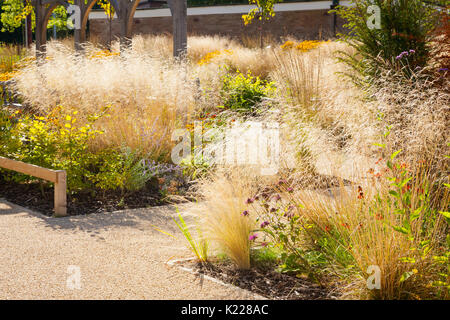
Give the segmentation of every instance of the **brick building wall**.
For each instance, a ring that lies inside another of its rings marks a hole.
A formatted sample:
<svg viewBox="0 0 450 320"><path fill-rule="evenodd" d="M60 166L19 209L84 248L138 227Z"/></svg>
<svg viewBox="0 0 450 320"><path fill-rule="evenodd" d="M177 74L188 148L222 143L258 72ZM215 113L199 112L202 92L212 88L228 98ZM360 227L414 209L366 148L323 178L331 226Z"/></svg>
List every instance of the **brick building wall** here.
<svg viewBox="0 0 450 320"><path fill-rule="evenodd" d="M333 14L328 13L329 9L323 9L305 10L290 10L276 11L276 15L269 22L265 22L264 27L265 32L269 33L276 38L287 36L293 36L299 39L326 39L333 35ZM190 14L188 10L188 33L191 35L226 35L232 37L240 37L244 35L250 36L258 34L258 22L245 26L242 19L242 13L218 13L196 14L195 11ZM151 10L141 10L136 12L134 20L133 29L133 34L163 34L172 32L172 18L169 16L158 16L161 11ZM106 43L109 38L109 20L100 17L102 13L97 13L94 17L89 19L89 35L102 43ZM113 19L112 26L112 30L113 40L119 33L119 26ZM337 32L342 31L343 20L337 18ZM323 1L320 7L329 7L328 1ZM248 8L242 8L242 12L248 12ZM239 11L234 8L227 11ZM147 18L146 15L154 15ZM219 12L221 8L216 8ZM304 8L308 9L308 5Z"/></svg>

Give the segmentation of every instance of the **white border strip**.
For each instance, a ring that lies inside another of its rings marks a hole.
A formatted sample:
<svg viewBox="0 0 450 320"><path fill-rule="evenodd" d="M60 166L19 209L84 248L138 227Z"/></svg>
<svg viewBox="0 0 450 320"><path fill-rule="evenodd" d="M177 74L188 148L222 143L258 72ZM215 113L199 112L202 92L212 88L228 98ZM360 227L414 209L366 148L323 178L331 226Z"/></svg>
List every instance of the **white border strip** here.
<svg viewBox="0 0 450 320"><path fill-rule="evenodd" d="M187 8L187 16L222 14L243 14L248 13L250 9L256 8L256 6L250 5L232 5L228 6L221 6L199 7ZM276 12L291 11L300 11L323 10L330 9L332 1L316 1L312 2L282 3L276 4L274 9ZM163 9L154 9L136 10L134 17L137 18L169 17L171 17L170 9L165 8ZM94 11L89 14L89 20L98 19L105 19L107 18L104 11ZM346 6L350 5L350 1L341 1L340 4Z"/></svg>

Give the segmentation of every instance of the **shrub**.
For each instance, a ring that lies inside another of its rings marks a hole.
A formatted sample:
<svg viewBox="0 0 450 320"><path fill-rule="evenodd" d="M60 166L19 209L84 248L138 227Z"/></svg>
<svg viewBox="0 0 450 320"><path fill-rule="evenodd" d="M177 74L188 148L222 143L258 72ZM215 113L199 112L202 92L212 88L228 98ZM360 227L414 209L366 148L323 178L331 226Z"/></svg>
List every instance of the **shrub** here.
<svg viewBox="0 0 450 320"><path fill-rule="evenodd" d="M228 73L225 74L222 79L223 84L221 94L224 102L224 107L232 110L241 111L253 111L265 98L270 97L273 93L275 88L274 83L262 80L258 77L254 77L249 73L245 75L239 72L236 75Z"/></svg>
<svg viewBox="0 0 450 320"><path fill-rule="evenodd" d="M9 138L5 147L1 150L3 156L13 159L47 168L67 170L68 178L68 185L69 189L74 190L81 189L88 184L87 179L89 176L85 171L93 159L92 154L88 152L88 141L102 132L93 129L93 123L99 116L93 116L88 124L80 127L75 127L77 111L65 116L63 122L51 114L44 117L38 116L26 115L16 120L17 122L10 130Z"/></svg>
<svg viewBox="0 0 450 320"><path fill-rule="evenodd" d="M401 0L397 1L369 0L358 1L352 0L353 6L345 7L339 7L336 12L347 22L345 26L349 29L349 33L340 35L342 39L355 49L356 53L351 55L342 53L340 59L358 73L352 77L356 84L363 84L369 82L379 74L380 70L387 69L401 69L406 63L411 71L418 67L424 67L427 63L429 56L429 49L427 45L427 37L435 27L436 17L436 12L432 4L419 0ZM368 22L371 18L371 13L368 13L368 7L374 5L380 8L381 25L379 29L369 27ZM414 54L407 57L404 53L413 50Z"/></svg>
<svg viewBox="0 0 450 320"><path fill-rule="evenodd" d="M139 157L137 152L125 147L119 152L116 150L104 150L95 156L96 160L95 166L99 169L98 173L94 174L91 179L95 186L103 190L113 190L120 189L123 194L126 191L137 191L143 189L148 181L153 177L155 173L149 171L140 157Z"/></svg>

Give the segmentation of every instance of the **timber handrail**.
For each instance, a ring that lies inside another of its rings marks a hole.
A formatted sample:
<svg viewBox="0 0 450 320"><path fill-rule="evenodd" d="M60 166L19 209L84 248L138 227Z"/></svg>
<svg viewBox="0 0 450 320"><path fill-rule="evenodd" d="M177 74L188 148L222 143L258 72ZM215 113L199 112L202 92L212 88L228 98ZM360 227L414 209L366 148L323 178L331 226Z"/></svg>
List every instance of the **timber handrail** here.
<svg viewBox="0 0 450 320"><path fill-rule="evenodd" d="M66 193L67 179L66 170L54 170L41 167L35 165L29 164L19 161L13 160L0 156L0 168L3 168L39 178L45 180L49 181L54 183L54 215L57 217L67 216L67 195Z"/></svg>

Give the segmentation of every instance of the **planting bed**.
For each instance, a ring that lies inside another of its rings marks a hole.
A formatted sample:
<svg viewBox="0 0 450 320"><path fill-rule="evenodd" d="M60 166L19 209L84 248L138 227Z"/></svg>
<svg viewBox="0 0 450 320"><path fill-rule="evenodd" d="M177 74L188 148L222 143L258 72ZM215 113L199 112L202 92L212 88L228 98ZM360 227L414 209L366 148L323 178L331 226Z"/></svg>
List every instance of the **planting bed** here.
<svg viewBox="0 0 450 320"><path fill-rule="evenodd" d="M178 262L184 267L191 269L200 274L204 274L224 282L252 292L269 299L280 300L315 300L338 299L330 288L325 288L305 277L299 277L275 271L273 267L254 267L249 270L238 270L231 262L219 260L204 264L194 261L186 261Z"/></svg>
<svg viewBox="0 0 450 320"><path fill-rule="evenodd" d="M99 212L110 212L118 210L148 207L162 205L167 203L162 196L158 189L157 185L148 184L146 188L136 192L123 194L119 191L115 191L88 193L82 193L68 194L67 208L69 215L81 215ZM53 186L47 185L41 187L38 182L27 183L5 182L0 175L0 195L7 200L18 205L32 209L49 216L53 215L53 201L54 197Z"/></svg>

